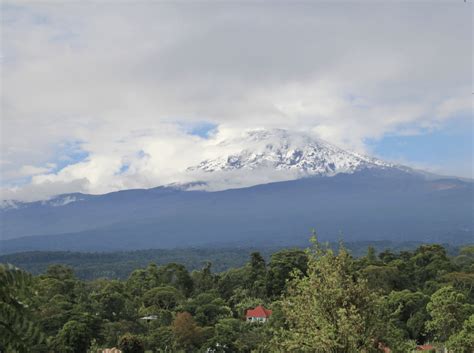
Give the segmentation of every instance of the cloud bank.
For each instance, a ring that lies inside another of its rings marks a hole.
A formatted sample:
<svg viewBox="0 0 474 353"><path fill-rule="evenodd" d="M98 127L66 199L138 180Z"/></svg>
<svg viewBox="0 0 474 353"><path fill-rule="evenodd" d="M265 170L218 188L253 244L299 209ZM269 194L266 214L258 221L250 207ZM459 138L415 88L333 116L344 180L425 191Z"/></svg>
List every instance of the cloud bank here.
<svg viewBox="0 0 474 353"><path fill-rule="evenodd" d="M2 7L2 68L1 181L3 198L37 199L64 192L102 193L127 188L151 187L176 181L184 169L217 152L209 147L214 141L237 134L248 128L283 128L310 132L335 144L368 153L366 140L382 139L386 134L415 134L441 128L451 120L463 116L472 119L471 71L472 59L472 4L456 3L313 3L253 4L249 3L83 2L40 4L3 2ZM207 138L193 134L202 124L216 127Z"/></svg>

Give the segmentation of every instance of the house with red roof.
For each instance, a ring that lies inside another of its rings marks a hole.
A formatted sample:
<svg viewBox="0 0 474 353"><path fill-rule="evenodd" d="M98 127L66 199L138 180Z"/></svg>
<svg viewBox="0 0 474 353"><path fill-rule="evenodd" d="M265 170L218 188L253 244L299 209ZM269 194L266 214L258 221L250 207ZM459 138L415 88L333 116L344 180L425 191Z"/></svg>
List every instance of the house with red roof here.
<svg viewBox="0 0 474 353"><path fill-rule="evenodd" d="M248 309L246 312L246 321L249 322L254 322L263 323L267 321L271 315L272 314L272 310L266 309L264 306L260 305L252 309Z"/></svg>

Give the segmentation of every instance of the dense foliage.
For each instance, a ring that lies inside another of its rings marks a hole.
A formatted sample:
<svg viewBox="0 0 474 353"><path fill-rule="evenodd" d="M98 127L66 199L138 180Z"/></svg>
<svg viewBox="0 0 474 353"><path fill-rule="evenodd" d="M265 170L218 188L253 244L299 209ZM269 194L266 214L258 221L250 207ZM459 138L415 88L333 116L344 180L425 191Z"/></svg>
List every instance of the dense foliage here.
<svg viewBox="0 0 474 353"><path fill-rule="evenodd" d="M119 347L124 352L379 352L389 346L393 352L409 352L417 344L430 343L446 346L454 352L471 352L474 348L474 246L463 247L457 256L449 256L441 245L423 245L412 251L393 252L388 250L378 253L370 247L364 256L355 258L342 246L336 251L315 241L309 250L285 249L273 253L268 260L258 252L253 252L244 266L217 273L209 261L199 270L188 271L184 265L174 263L158 266L154 263L132 272L126 280L96 279L88 282L78 279L71 268L61 265L51 265L45 273L34 277L17 269L5 266L0 268L0 324L16 334L6 334L5 330L0 331L0 350L11 352L86 352L108 347ZM247 323L244 319L246 309L262 304L274 311L269 322L262 324ZM30 331L26 342L23 327Z"/></svg>
<svg viewBox="0 0 474 353"><path fill-rule="evenodd" d="M249 253L259 252L267 261L273 253L285 248L281 246L270 246L266 244L260 247L240 247L214 248L210 247L204 248L149 249L145 250L106 252L81 252L59 251L31 251L0 255L0 263L10 263L35 275L45 273L49 265L60 263L71 267L79 279L90 280L99 278L120 279L126 279L135 269L145 267L152 262L158 265L165 265L171 262L183 264L189 270L195 270L200 269L204 261L211 261L214 272L221 272L229 269L243 266L248 260ZM364 255L369 245L374 247L378 252L388 248L395 252L412 250L423 244L417 241L407 242L377 241L358 241L344 244L354 257L359 257ZM454 256L459 254L459 246L444 244L447 253ZM336 249L338 244L330 244ZM307 247L307 242L300 247Z"/></svg>
<svg viewBox="0 0 474 353"><path fill-rule="evenodd" d="M30 302L29 287L32 282L32 277L27 273L9 265L0 265L0 333L1 337L0 344L0 349L11 351L24 351L28 349L29 344L42 342L43 338L39 327L33 318L33 314L28 304Z"/></svg>

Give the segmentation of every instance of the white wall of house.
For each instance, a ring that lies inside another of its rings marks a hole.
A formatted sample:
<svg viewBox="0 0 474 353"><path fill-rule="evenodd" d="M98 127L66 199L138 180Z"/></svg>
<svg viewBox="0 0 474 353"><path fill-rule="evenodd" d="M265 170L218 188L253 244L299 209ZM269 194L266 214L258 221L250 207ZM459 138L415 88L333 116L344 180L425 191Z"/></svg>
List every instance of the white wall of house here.
<svg viewBox="0 0 474 353"><path fill-rule="evenodd" d="M249 322L262 322L262 323L267 321L267 318L252 317L248 317L247 320Z"/></svg>

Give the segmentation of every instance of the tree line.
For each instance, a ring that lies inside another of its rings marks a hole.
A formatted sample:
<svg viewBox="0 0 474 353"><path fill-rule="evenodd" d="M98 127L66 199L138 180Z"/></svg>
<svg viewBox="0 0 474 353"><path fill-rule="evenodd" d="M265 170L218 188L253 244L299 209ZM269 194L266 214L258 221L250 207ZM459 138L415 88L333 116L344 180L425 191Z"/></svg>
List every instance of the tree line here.
<svg viewBox="0 0 474 353"><path fill-rule="evenodd" d="M74 271L76 277L85 280L93 280L98 278L121 279L127 279L131 272L138 268L146 267L150 263L155 263L160 266L173 262L181 263L189 270L200 270L204 261L212 261L213 272L222 272L234 267L242 267L248 260L249 253L258 252L268 261L272 254L288 247L283 245L272 245L267 242L263 245L254 247L236 246L230 246L164 249L153 249L107 252L82 252L60 251L31 251L0 255L0 263L10 263L35 275L44 273L51 264L62 264L71 267ZM417 241L407 241L397 242L382 240L376 241L364 241L344 242L345 247L356 257L364 256L368 246L373 246L377 252L389 249L396 252L412 250L424 243ZM459 256L459 245L442 244L448 254L452 256ZM329 243L334 249L338 248L338 243ZM307 247L308 241L298 247L303 248Z"/></svg>
<svg viewBox="0 0 474 353"><path fill-rule="evenodd" d="M469 353L474 350L474 246L463 247L457 256L449 256L443 246L434 244L420 246L412 251L393 252L388 250L378 253L370 246L364 256L354 258L342 244L336 250L313 239L309 249L285 249L273 253L267 262L259 252L252 252L246 265L215 273L209 261L199 270L188 271L184 265L175 263L158 266L153 263L134 271L124 280L97 279L88 281L78 279L70 267L52 264L44 274L34 276L11 265L0 265L0 352L46 352L73 353L96 352L101 348L119 347L123 352L283 352L382 352L390 348L392 352L410 352L418 345L430 343L437 347L447 347L451 352ZM266 324L251 324L243 320L246 310L261 304L274 311Z"/></svg>

